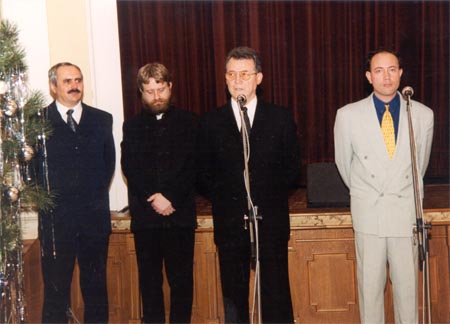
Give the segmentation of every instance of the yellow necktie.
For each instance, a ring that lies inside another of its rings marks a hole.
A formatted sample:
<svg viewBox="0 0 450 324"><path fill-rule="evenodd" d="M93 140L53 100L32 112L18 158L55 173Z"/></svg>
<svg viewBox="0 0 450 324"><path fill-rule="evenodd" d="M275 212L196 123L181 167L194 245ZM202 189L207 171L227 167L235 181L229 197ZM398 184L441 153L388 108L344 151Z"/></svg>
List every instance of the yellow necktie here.
<svg viewBox="0 0 450 324"><path fill-rule="evenodd" d="M393 158L395 150L395 136L394 125L391 113L389 111L389 105L385 105L386 111L384 112L381 124L381 129L384 139L385 145L390 158L391 159Z"/></svg>

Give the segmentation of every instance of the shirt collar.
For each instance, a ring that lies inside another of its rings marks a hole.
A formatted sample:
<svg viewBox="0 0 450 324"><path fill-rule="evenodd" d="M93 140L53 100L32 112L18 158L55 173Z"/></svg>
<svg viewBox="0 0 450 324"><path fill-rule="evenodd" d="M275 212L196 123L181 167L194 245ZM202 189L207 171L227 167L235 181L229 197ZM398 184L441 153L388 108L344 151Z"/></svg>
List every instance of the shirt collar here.
<svg viewBox="0 0 450 324"><path fill-rule="evenodd" d="M377 111L382 112L384 113L385 109L385 105L389 105L389 109L391 113L395 110L398 110L400 106L400 97L398 93L397 93L391 101L386 103L381 100L374 94L373 97L374 104L377 110Z"/></svg>
<svg viewBox="0 0 450 324"><path fill-rule="evenodd" d="M253 122L256 111L257 103L257 98L256 96L249 102L248 102L244 105L247 109L247 113L250 121L250 125L253 125ZM239 110L240 110L239 104L237 102L233 97L231 100L231 104L233 112L234 115L239 129L241 128L241 119Z"/></svg>
<svg viewBox="0 0 450 324"><path fill-rule="evenodd" d="M61 102L56 101L56 106L58 111L61 116L61 117L67 124L67 112L69 109L73 109L74 112L73 112L72 116L77 123L78 125L79 123L81 118L83 107L82 109L81 101L77 103L78 104L71 108L69 108L67 107L60 103Z"/></svg>

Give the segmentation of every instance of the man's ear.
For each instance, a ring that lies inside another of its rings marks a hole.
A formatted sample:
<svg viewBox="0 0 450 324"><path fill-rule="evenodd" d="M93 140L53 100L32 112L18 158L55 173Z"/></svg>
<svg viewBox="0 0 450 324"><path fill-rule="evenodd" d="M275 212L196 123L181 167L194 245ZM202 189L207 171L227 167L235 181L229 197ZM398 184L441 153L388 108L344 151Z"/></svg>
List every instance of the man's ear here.
<svg viewBox="0 0 450 324"><path fill-rule="evenodd" d="M258 72L256 76L257 80L257 85L258 85L262 82L263 78L263 74L262 72Z"/></svg>
<svg viewBox="0 0 450 324"><path fill-rule="evenodd" d="M55 85L51 82L49 82L49 88L51 97L54 99L56 98L56 85Z"/></svg>
<svg viewBox="0 0 450 324"><path fill-rule="evenodd" d="M365 75L369 83L372 84L372 78L371 73L370 71L366 71Z"/></svg>

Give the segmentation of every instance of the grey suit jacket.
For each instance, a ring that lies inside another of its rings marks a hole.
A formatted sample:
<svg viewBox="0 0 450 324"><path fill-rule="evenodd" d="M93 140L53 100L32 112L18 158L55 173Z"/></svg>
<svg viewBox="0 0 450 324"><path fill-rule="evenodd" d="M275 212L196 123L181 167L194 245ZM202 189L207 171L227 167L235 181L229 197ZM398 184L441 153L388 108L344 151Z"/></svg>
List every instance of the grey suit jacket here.
<svg viewBox="0 0 450 324"><path fill-rule="evenodd" d="M354 103L349 104L339 109L336 116L334 131L335 151L335 161L343 180L350 190L352 220L355 231L387 237L407 237L412 236L416 217L415 210L407 111L406 102L402 97L401 102L396 149L394 157L390 161L384 142L373 101L373 93L369 97ZM429 161L433 132L433 111L421 103L411 100L411 113L415 139L420 192L423 199L423 178Z"/></svg>

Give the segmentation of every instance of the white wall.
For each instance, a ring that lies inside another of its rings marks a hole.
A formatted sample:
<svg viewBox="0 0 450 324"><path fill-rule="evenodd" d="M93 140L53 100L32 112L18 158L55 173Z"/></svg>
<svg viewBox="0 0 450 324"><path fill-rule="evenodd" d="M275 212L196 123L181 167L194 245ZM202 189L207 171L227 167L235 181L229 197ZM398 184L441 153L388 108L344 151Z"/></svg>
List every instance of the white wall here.
<svg viewBox="0 0 450 324"><path fill-rule="evenodd" d="M29 87L32 89L38 89L45 95L49 102L51 98L48 89L47 73L50 65L50 57L45 0L2 0L2 6L1 11L2 15L1 19L6 19L13 23L15 23L19 30L19 40L26 53L25 61L29 68L28 71Z"/></svg>
<svg viewBox="0 0 450 324"><path fill-rule="evenodd" d="M120 164L120 143L122 139L122 126L124 118L123 109L120 56L116 0L90 0L85 2L87 3L89 39L89 44L91 64L91 79L94 80L93 85L93 104L108 111L114 115L114 124L113 129L116 147L116 170L110 193L110 204L112 210L118 210L127 205L127 189L122 176Z"/></svg>
<svg viewBox="0 0 450 324"><path fill-rule="evenodd" d="M6 19L16 24L20 31L19 39L26 52L26 62L29 68L29 88L38 89L47 95L49 103L47 72L52 65L60 61L69 61L80 66L83 71L85 82L85 94L84 101L89 104L112 113L114 118L114 135L116 146L116 172L110 192L111 210L118 210L127 205L127 190L120 169L120 144L122 137L123 110L120 65L120 56L116 4L116 0L1 0L1 7L2 19Z"/></svg>

